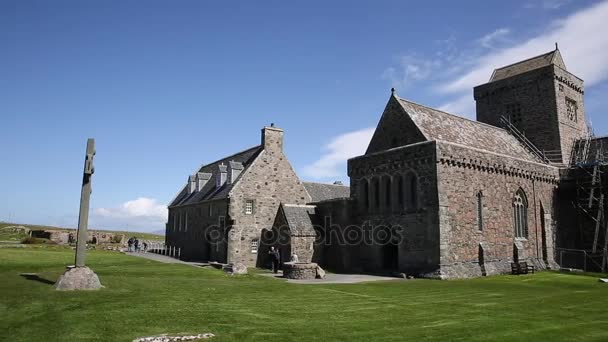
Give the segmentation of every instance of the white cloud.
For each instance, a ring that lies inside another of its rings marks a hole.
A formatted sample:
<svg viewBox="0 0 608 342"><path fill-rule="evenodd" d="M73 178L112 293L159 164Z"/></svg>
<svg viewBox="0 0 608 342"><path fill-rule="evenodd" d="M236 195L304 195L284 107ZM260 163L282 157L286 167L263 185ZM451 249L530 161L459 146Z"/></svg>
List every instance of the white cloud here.
<svg viewBox="0 0 608 342"><path fill-rule="evenodd" d="M392 86L400 88L404 88L413 82L430 79L435 70L439 69L442 65L442 59L438 58L429 59L419 58L413 55L407 55L399 58L399 64L398 68L392 67L385 69L380 78L390 81Z"/></svg>
<svg viewBox="0 0 608 342"><path fill-rule="evenodd" d="M496 43L498 43L504 41L505 36L506 36L510 33L510 29L506 28L500 28L482 37L478 40L481 45L482 46L486 48L494 48Z"/></svg>
<svg viewBox="0 0 608 342"><path fill-rule="evenodd" d="M471 100L473 96L470 92L465 95L460 96L454 100L446 103L438 108L440 110L457 115L471 119L475 119L476 107L475 103Z"/></svg>
<svg viewBox="0 0 608 342"><path fill-rule="evenodd" d="M439 93L456 95L458 100L444 104L442 108L454 108L462 110L464 108L474 108L474 101L470 93L473 87L487 82L492 73L494 68L504 66L552 50L554 42L559 42L560 50L569 71L584 79L587 87L608 79L608 36L602 33L608 31L608 0L595 5L577 12L561 20L556 21L551 24L545 33L518 44L505 49L495 50L491 53L480 56L473 67L463 75L447 82L447 84L438 88ZM467 99L471 103L466 105L465 94L469 94Z"/></svg>
<svg viewBox="0 0 608 342"><path fill-rule="evenodd" d="M559 42L561 52L569 70L585 80L587 85L592 85L608 78L608 36L599 32L608 32L608 2L603 2L599 4L575 13L564 19L552 23L549 30L545 33L514 46L482 56L478 60L477 64L473 69L441 88L445 93L466 91L477 85L487 82L494 68L511 64L520 60L534 56L552 50L554 42Z"/></svg>
<svg viewBox="0 0 608 342"><path fill-rule="evenodd" d="M571 0L534 0L527 3L526 3L524 7L527 8L532 9L539 8L549 10L554 10L558 9L571 2Z"/></svg>
<svg viewBox="0 0 608 342"><path fill-rule="evenodd" d="M304 175L317 179L336 177L344 177L346 168L346 161L350 158L364 154L370 141L375 129L374 127L367 128L342 134L334 138L324 147L325 153L317 161L303 168Z"/></svg>
<svg viewBox="0 0 608 342"><path fill-rule="evenodd" d="M95 226L108 229L127 229L146 230L148 231L162 228L167 219L167 208L164 204L160 204L157 200L140 196L139 198L124 203L117 207L111 208L99 208L95 209L91 218L91 226Z"/></svg>

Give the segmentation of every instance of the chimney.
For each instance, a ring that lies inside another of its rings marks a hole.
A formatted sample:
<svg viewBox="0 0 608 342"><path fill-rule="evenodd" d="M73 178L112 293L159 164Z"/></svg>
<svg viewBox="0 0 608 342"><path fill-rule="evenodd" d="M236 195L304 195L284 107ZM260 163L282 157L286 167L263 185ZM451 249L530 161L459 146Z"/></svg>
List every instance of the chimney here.
<svg viewBox="0 0 608 342"><path fill-rule="evenodd" d="M266 152L275 153L282 152L283 148L283 130L279 128L274 127L274 123L272 123L270 127L267 126L262 129L262 137L261 142L263 147Z"/></svg>
<svg viewBox="0 0 608 342"><path fill-rule="evenodd" d="M244 168L241 162L230 161L228 165L229 170L228 171L228 183L231 184L237 179L243 170Z"/></svg>
<svg viewBox="0 0 608 342"><path fill-rule="evenodd" d="M196 191L201 191L207 182L208 182L211 177L211 173L204 173L198 172L196 175Z"/></svg>
<svg viewBox="0 0 608 342"><path fill-rule="evenodd" d="M222 186L226 183L227 177L227 166L223 163L218 166L219 171L217 177L217 181L216 183L217 187L221 187Z"/></svg>
<svg viewBox="0 0 608 342"><path fill-rule="evenodd" d="M188 177L188 182L187 186L188 190L188 194L190 194L194 192L196 188L195 178L196 177L191 175L191 176Z"/></svg>

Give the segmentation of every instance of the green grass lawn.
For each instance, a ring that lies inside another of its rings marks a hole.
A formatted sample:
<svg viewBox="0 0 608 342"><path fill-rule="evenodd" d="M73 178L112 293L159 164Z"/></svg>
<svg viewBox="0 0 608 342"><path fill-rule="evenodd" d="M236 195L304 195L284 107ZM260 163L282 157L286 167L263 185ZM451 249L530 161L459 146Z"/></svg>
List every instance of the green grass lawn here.
<svg viewBox="0 0 608 342"><path fill-rule="evenodd" d="M89 253L87 260L107 288L94 292L57 292L51 285L73 260L73 250L59 247L30 247L26 248L0 248L0 341L74 341L79 340L130 341L137 337L168 333L214 333L216 341L249 340L340 340L350 341L395 340L528 340L532 341L583 340L608 341L608 284L599 283L597 277L546 272L524 276L501 276L455 281L418 280L379 282L349 285L296 285L258 275L230 277L217 270L176 264L163 264L114 252L94 251ZM33 271L50 283L26 279L18 274Z"/></svg>

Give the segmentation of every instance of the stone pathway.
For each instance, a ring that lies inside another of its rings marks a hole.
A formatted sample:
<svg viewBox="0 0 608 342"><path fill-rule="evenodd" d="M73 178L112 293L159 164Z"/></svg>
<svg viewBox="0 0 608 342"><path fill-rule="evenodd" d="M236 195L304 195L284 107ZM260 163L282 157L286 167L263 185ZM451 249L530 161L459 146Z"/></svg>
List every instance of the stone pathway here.
<svg viewBox="0 0 608 342"><path fill-rule="evenodd" d="M171 257L154 253L146 252L147 253L141 252L122 252L126 255L143 258L156 261L163 263L171 263L186 264L194 266L206 266L209 264L198 262L188 262L184 261Z"/></svg>
<svg viewBox="0 0 608 342"><path fill-rule="evenodd" d="M286 279L282 277L282 271L275 275L275 274L269 272L257 273L260 275L287 281L288 283L301 284L352 284L364 282L379 281L405 281L405 279L393 277L358 274L339 274L327 273L325 279L304 280ZM170 257L153 253L131 252L124 252L124 254L136 257L139 257L164 263L174 263L185 264L199 267L202 266L207 266L210 264L198 262L187 262Z"/></svg>
<svg viewBox="0 0 608 342"><path fill-rule="evenodd" d="M289 283L300 284L352 284L364 282L379 281L405 281L405 279L393 277L377 276L373 275L355 274L340 274L326 273L325 279L304 280L286 279L282 277L282 272L280 271L276 275L272 273L260 273L261 275L278 279L285 280Z"/></svg>

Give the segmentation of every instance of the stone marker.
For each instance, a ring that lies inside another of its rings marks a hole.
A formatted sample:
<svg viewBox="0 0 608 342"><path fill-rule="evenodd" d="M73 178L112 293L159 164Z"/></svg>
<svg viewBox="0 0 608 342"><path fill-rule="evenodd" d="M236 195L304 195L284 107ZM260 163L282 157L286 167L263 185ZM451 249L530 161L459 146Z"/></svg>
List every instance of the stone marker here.
<svg viewBox="0 0 608 342"><path fill-rule="evenodd" d="M316 278L319 279L324 279L326 274L324 270L318 265L316 267Z"/></svg>
<svg viewBox="0 0 608 342"><path fill-rule="evenodd" d="M77 243L75 261L75 267L68 267L68 269L59 279L55 285L56 290L94 290L102 287L97 275L89 268L85 266L86 246L89 210L92 176L94 172L93 159L95 155L95 147L94 139L89 138L87 144L82 184L77 239Z"/></svg>
<svg viewBox="0 0 608 342"><path fill-rule="evenodd" d="M248 272L247 267L242 263L238 262L234 264L229 264L224 267L223 268L224 272L225 272L231 275L238 275L247 274Z"/></svg>

